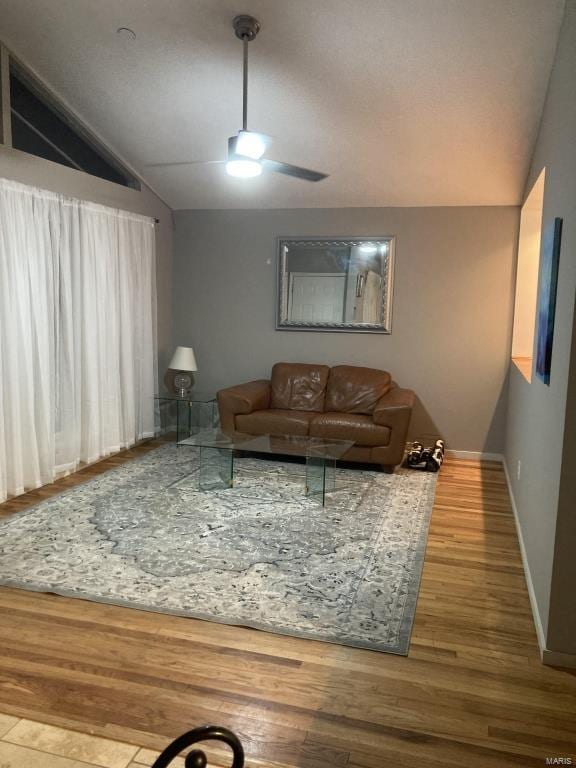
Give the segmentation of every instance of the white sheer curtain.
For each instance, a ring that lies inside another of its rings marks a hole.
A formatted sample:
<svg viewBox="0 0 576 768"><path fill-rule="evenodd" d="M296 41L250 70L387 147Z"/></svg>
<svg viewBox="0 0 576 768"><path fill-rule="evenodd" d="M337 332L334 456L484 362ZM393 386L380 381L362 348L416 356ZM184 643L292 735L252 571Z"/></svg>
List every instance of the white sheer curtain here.
<svg viewBox="0 0 576 768"><path fill-rule="evenodd" d="M156 386L156 304L154 230L152 219L93 204L0 179L0 501L53 480L60 473L74 470L80 462L90 462L155 433L153 394Z"/></svg>

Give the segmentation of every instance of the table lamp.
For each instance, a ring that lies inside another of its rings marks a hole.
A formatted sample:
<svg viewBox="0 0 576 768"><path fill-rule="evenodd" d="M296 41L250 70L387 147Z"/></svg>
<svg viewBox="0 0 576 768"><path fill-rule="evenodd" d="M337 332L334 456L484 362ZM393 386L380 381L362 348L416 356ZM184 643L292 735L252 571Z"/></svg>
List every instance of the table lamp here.
<svg viewBox="0 0 576 768"><path fill-rule="evenodd" d="M169 364L169 368L175 371L173 382L175 389L181 397L185 397L188 393L192 385L192 377L187 372L193 372L197 371L197 365L193 349L188 347L178 346L175 351Z"/></svg>

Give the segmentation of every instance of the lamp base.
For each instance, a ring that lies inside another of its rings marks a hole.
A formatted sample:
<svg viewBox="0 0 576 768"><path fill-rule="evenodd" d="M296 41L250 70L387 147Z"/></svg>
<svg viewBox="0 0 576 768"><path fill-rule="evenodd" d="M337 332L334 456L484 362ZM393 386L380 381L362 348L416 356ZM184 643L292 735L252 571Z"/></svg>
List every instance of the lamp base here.
<svg viewBox="0 0 576 768"><path fill-rule="evenodd" d="M189 392L192 384L192 380L191 376L183 373L177 373L174 377L174 386L175 390L180 397L185 397Z"/></svg>

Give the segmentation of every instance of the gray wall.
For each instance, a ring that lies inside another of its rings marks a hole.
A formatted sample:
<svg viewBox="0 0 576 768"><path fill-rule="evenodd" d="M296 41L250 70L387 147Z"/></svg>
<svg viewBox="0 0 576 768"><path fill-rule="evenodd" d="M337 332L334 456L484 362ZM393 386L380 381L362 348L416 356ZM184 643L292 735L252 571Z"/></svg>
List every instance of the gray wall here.
<svg viewBox="0 0 576 768"><path fill-rule="evenodd" d="M566 12L536 147L526 188L526 195L542 169L546 167L543 219L543 229L557 216L563 217L563 226L555 330L550 387L534 377L530 384L512 367L511 374L506 446L506 458L532 585L547 648L556 652L576 653L576 559L574 552L576 545L576 350L573 336L576 283L576 1L568 0ZM520 479L516 475L521 461Z"/></svg>
<svg viewBox="0 0 576 768"><path fill-rule="evenodd" d="M157 269L159 369L163 372L170 358L172 342L171 335L172 243L173 228L172 211L144 184L141 191L126 188L90 175L4 146L0 146L0 177L6 178L78 198L158 218L160 223L156 225L156 247Z"/></svg>
<svg viewBox="0 0 576 768"><path fill-rule="evenodd" d="M217 388L269 375L272 363L283 360L357 364L389 370L400 385L414 388L420 399L411 432L420 436L443 434L452 449L495 452L503 451L515 252L520 209L513 207L447 208L373 208L242 211L176 211L174 263L173 321L174 343L194 346L199 366L197 385ZM392 335L275 331L276 236L397 236Z"/></svg>

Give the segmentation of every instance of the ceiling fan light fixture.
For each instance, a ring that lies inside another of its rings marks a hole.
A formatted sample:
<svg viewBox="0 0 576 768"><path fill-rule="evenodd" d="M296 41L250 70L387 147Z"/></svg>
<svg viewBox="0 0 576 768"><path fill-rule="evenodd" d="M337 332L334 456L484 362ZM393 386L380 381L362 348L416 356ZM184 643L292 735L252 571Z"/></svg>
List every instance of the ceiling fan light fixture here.
<svg viewBox="0 0 576 768"><path fill-rule="evenodd" d="M241 130L236 138L234 136L234 153L251 159L258 160L263 156L266 150L266 142L264 138L261 134L254 132Z"/></svg>
<svg viewBox="0 0 576 768"><path fill-rule="evenodd" d="M233 159L226 162L226 172L231 176L239 178L251 178L261 175L262 171L262 166L257 160L249 159Z"/></svg>

